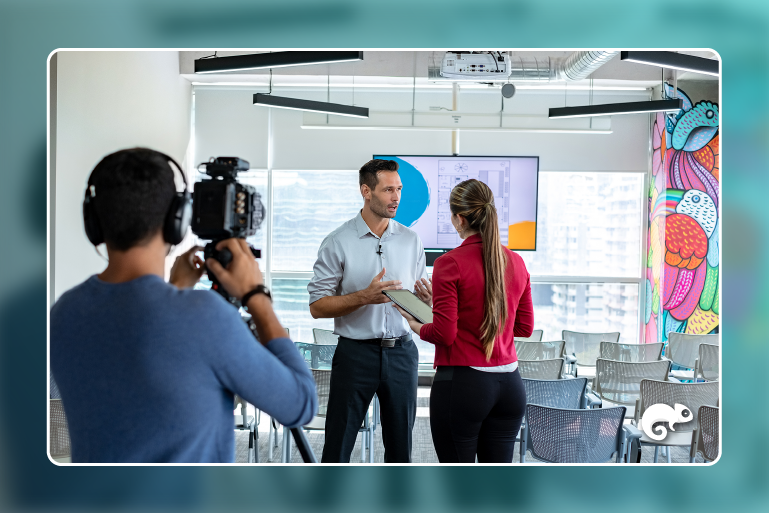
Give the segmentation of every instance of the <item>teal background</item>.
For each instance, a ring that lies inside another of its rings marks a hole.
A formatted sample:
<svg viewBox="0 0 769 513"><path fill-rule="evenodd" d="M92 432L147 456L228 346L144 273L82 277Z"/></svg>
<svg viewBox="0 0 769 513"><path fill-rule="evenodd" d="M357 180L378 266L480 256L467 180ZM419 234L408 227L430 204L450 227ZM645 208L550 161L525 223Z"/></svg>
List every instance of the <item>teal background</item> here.
<svg viewBox="0 0 769 513"><path fill-rule="evenodd" d="M769 9L766 1L648 0L628 4L612 1L451 0L370 2L345 0L222 1L172 0L111 1L0 0L0 211L1 235L0 270L0 508L4 511L132 511L145 510L236 511L242 510L425 511L569 511L575 513L605 511L765 511L769 503L767 379L769 304L767 266L767 120ZM723 249L724 442L722 459L713 467L681 468L558 467L434 468L58 468L47 462L45 431L46 403L46 58L53 49L66 47L151 48L305 47L402 48L713 48L723 59L722 137Z"/></svg>

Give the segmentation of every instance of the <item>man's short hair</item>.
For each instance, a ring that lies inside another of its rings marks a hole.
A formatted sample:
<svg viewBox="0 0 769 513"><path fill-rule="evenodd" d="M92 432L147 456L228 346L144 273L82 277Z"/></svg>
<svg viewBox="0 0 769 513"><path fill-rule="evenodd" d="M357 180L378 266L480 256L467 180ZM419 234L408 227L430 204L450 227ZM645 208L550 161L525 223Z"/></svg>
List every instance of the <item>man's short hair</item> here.
<svg viewBox="0 0 769 513"><path fill-rule="evenodd" d="M162 228L176 190L173 171L166 156L159 152L145 148L132 148L113 153L103 158L92 171L88 182L89 186L94 186L95 195L93 201L95 210L106 244L111 248L123 251L145 242Z"/></svg>
<svg viewBox="0 0 769 513"><path fill-rule="evenodd" d="M359 185L366 184L373 191L378 183L378 171L398 171L399 167L398 163L393 160L372 159L365 164L359 171Z"/></svg>

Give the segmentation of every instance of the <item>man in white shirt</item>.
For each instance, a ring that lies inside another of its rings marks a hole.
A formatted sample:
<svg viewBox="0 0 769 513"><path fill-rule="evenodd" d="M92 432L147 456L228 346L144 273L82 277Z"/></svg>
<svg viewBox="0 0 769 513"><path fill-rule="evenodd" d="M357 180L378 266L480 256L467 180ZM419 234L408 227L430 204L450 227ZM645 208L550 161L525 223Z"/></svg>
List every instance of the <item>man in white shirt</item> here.
<svg viewBox="0 0 769 513"><path fill-rule="evenodd" d="M385 462L411 462L412 431L416 412L418 352L405 319L393 308L383 290L399 289L406 283L424 301L431 305L432 289L427 279L423 246L416 233L394 220L400 200L402 188L397 161L374 159L365 164L358 174L364 205L359 214L329 234L320 246L312 280L308 286L311 313L314 318L333 318L339 341L333 361L322 462L348 462L358 432L375 392L380 399L383 443L385 447Z"/></svg>

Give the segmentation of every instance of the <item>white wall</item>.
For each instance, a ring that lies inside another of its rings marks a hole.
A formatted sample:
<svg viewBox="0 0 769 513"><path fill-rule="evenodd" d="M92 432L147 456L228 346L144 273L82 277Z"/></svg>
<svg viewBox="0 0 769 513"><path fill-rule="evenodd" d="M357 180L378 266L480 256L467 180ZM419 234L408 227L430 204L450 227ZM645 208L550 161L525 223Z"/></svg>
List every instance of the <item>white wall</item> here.
<svg viewBox="0 0 769 513"><path fill-rule="evenodd" d="M179 76L179 52L62 51L58 53L58 66L55 205L56 213L55 254L51 255L54 268L54 294L56 299L65 291L104 269L106 262L97 254L84 233L82 221L82 201L88 176L96 164L106 155L123 148L145 146L171 155L186 167L184 160L190 137L190 115L191 87L188 81Z"/></svg>

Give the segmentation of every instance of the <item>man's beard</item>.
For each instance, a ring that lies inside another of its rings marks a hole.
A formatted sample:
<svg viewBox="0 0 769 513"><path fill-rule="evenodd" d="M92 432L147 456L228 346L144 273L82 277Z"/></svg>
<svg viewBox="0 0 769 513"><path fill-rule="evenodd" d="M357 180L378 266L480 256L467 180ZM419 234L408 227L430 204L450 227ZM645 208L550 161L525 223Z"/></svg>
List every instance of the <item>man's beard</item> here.
<svg viewBox="0 0 769 513"><path fill-rule="evenodd" d="M397 215L397 210L392 214L388 209L388 205L383 203L374 196L372 194L372 198L370 204L370 208L372 212L380 217L385 218L393 218Z"/></svg>

